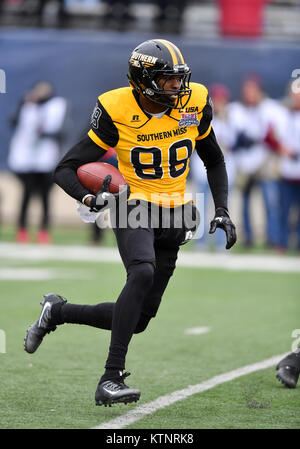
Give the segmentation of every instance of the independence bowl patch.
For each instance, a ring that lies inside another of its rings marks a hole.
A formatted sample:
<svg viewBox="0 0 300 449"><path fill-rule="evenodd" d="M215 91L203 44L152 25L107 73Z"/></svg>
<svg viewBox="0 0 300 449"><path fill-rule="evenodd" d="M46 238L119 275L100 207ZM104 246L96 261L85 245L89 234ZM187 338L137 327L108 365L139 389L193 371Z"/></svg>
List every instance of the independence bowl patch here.
<svg viewBox="0 0 300 449"><path fill-rule="evenodd" d="M197 113L196 112L194 113L181 113L181 118L178 125L179 127L198 126L200 122L197 117Z"/></svg>

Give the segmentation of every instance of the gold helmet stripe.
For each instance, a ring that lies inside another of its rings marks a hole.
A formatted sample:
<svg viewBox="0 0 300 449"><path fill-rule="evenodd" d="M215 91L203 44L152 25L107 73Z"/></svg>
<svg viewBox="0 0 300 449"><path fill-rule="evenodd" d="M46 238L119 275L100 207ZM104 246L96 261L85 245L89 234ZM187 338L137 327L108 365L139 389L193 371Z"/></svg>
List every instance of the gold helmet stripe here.
<svg viewBox="0 0 300 449"><path fill-rule="evenodd" d="M177 46L176 46L172 43L169 41L162 39L154 39L154 40L163 44L169 51L171 55L173 63L173 65L182 64L184 64L184 60L182 55L180 51Z"/></svg>
<svg viewBox="0 0 300 449"><path fill-rule="evenodd" d="M185 62L183 56L181 52L177 46L171 42L168 43L173 47L173 48L175 52L176 53L178 58L179 64L185 64Z"/></svg>

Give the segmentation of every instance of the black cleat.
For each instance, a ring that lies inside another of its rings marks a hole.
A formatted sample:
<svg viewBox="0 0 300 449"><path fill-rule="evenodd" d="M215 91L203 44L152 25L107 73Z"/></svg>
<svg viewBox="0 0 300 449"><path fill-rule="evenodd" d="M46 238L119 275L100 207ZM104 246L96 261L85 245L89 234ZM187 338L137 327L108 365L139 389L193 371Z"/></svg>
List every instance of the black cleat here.
<svg viewBox="0 0 300 449"><path fill-rule="evenodd" d="M95 393L95 401L96 405L110 406L115 403L123 403L125 404L138 401L140 397L140 390L130 388L124 384L124 379L130 375L130 373L126 372L123 375L120 371L120 376L116 378L99 382L97 389Z"/></svg>
<svg viewBox="0 0 300 449"><path fill-rule="evenodd" d="M48 294L44 296L44 300L40 304L43 306L42 311L38 320L28 328L24 341L24 349L29 353L34 353L41 343L45 335L56 329L56 326L51 325L51 309L54 304L61 303L65 303L68 301L59 295L55 294Z"/></svg>
<svg viewBox="0 0 300 449"><path fill-rule="evenodd" d="M296 388L297 383L300 373L300 352L293 352L289 354L284 358L280 361L276 367L277 372L276 376L278 380L282 382L286 387L291 388Z"/></svg>

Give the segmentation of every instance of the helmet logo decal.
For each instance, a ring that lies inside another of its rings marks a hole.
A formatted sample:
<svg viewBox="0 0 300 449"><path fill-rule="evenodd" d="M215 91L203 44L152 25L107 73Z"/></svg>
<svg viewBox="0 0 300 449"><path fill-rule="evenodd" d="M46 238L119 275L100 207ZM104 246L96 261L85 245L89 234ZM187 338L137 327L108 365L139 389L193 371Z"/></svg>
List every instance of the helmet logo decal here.
<svg viewBox="0 0 300 449"><path fill-rule="evenodd" d="M134 51L131 56L130 62L134 65L137 66L141 66L139 65L141 64L137 65L136 62L140 61L144 63L144 66L151 66L155 64L158 59L157 57L152 56L140 53Z"/></svg>
<svg viewBox="0 0 300 449"><path fill-rule="evenodd" d="M141 65L139 61L131 59L130 61L133 66L136 67L141 67Z"/></svg>

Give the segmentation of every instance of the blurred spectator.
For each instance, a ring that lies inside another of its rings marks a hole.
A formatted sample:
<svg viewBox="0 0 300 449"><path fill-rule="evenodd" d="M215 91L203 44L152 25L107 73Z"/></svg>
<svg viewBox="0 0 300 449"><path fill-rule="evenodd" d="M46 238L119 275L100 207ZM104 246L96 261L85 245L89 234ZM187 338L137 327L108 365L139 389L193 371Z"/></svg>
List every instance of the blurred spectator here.
<svg viewBox="0 0 300 449"><path fill-rule="evenodd" d="M235 178L235 173L234 158L232 157L231 148L235 139L233 129L229 121L230 95L229 89L225 85L219 84L214 84L208 89L214 106L214 114L212 124L215 133L219 144L223 152L225 159L228 178L229 190L232 186ZM209 241L216 238L216 247L218 251L223 251L225 247L224 233L219 229L216 230L215 236L208 235L208 224L205 219L208 213L209 198L212 201L205 168L203 163L197 155L193 154L191 160L191 175L196 187L196 193L204 193L203 200L203 209L198 202L199 211L203 210L205 223L204 226L204 235L196 241L196 249L204 249Z"/></svg>
<svg viewBox="0 0 300 449"><path fill-rule="evenodd" d="M282 148L282 158L280 166L280 174L281 178L280 187L280 209L281 213L280 220L280 247L284 250L288 249L289 244L291 240L292 230L292 220L294 217L297 240L297 247L300 251L300 92L290 86L288 102L288 108L284 123L284 148Z"/></svg>
<svg viewBox="0 0 300 449"><path fill-rule="evenodd" d="M27 215L29 203L33 195L37 195L42 203L42 216L37 239L38 243L50 243L51 239L48 231L49 225L49 194L53 183L52 172L59 159L67 109L67 103L64 98L54 96L52 85L47 82L41 81L34 86L24 97L17 113L13 120L15 130L11 141L8 159L8 166L18 177L22 183L23 193L18 220L17 242L29 242L29 235L27 227Z"/></svg>
<svg viewBox="0 0 300 449"><path fill-rule="evenodd" d="M154 0L154 3L156 3L159 9L159 13L155 20L157 31L164 32L166 31L171 32L176 32L180 33L182 31L183 19L184 12L187 4L187 0Z"/></svg>
<svg viewBox="0 0 300 449"><path fill-rule="evenodd" d="M130 10L130 6L131 0L111 0L109 1L101 1L105 6L106 11L102 17L103 20L108 23L109 26L113 24L110 22L115 22L115 25L118 25L119 28L125 27L132 21L136 18L131 14Z"/></svg>
<svg viewBox="0 0 300 449"><path fill-rule="evenodd" d="M231 105L231 120L237 137L233 147L238 173L237 181L242 193L242 200L244 235L244 245L250 247L253 243L253 234L250 213L250 198L254 187L259 186L263 197L266 219L266 239L269 246L273 247L278 244L279 234L279 174L278 170L279 158L279 137L282 133L282 124L281 120L283 109L278 102L266 97L262 89L260 80L255 76L250 76L243 81L241 93L242 101Z"/></svg>
<svg viewBox="0 0 300 449"><path fill-rule="evenodd" d="M183 23L183 14L188 0L150 0L151 3L157 6L158 12L154 20L154 27L156 32L181 32L181 28ZM137 19L130 11L131 0L112 0L110 1L102 1L106 10L102 18L109 26L117 26L120 30Z"/></svg>
<svg viewBox="0 0 300 449"><path fill-rule="evenodd" d="M37 10L36 8L35 13L37 15L39 19L40 25L42 25L44 21L44 16L47 9L47 7L51 6L54 11L56 18L57 25L61 26L64 25L64 21L66 17L66 13L64 4L64 0L55 0L53 3L53 0L38 0Z"/></svg>
<svg viewBox="0 0 300 449"><path fill-rule="evenodd" d="M4 13L10 15L12 13L15 18L16 24L19 25L25 23L35 26L43 26L47 23L56 26L64 26L67 15L65 4L65 0L0 0L4 5ZM1 4L0 9L1 11Z"/></svg>

